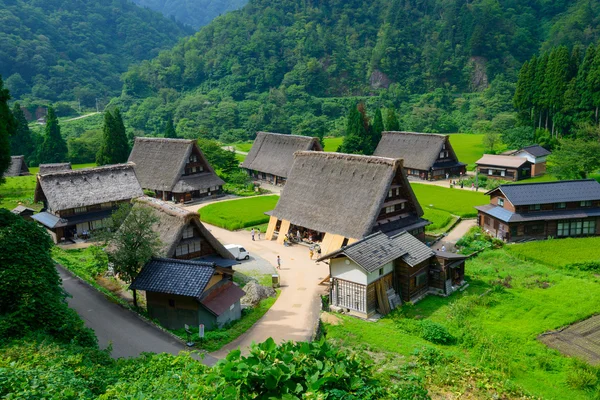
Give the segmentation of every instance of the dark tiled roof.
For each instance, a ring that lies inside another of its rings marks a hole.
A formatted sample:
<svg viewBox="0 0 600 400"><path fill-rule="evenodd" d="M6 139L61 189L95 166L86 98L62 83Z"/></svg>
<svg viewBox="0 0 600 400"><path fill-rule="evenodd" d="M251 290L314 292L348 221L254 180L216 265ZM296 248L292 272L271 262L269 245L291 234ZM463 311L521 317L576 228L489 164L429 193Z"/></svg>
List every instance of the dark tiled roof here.
<svg viewBox="0 0 600 400"><path fill-rule="evenodd" d="M209 289L205 295L200 299L200 303L208 310L215 315L219 316L229 309L231 305L237 303L246 293L231 281L221 282Z"/></svg>
<svg viewBox="0 0 600 400"><path fill-rule="evenodd" d="M521 205L542 204L546 204L564 202L585 201L600 200L600 183L592 179L585 180L577 180L520 184L501 185L497 188L486 193L489 194L499 189L513 205L517 206Z"/></svg>
<svg viewBox="0 0 600 400"><path fill-rule="evenodd" d="M143 268L137 277L130 286L130 289L141 290L185 296L198 298L202 293L216 270L213 263L197 261L189 261L161 258L152 258Z"/></svg>
<svg viewBox="0 0 600 400"><path fill-rule="evenodd" d="M527 152L535 157L542 157L551 154L551 152L544 148L538 145L530 145L532 146L527 146L522 148L521 150Z"/></svg>
<svg viewBox="0 0 600 400"><path fill-rule="evenodd" d="M372 272L392 261L401 258L411 266L421 263L435 254L432 250L413 236L406 232L402 232L392 237L380 232L371 235L361 240L334 252L321 257L318 261L334 258L340 255L345 255L368 272Z"/></svg>
<svg viewBox="0 0 600 400"><path fill-rule="evenodd" d="M32 214L36 211L32 209L24 206L22 205L20 205L11 210L12 213L17 215L26 214Z"/></svg>
<svg viewBox="0 0 600 400"><path fill-rule="evenodd" d="M460 254L444 251L435 251L435 255L440 258L447 259L460 260L465 259L468 257L465 255Z"/></svg>
<svg viewBox="0 0 600 400"><path fill-rule="evenodd" d="M490 205L475 207L476 209L497 219L504 222L509 223L556 220L565 219L576 219L581 218L596 217L600 216L600 208L585 209L563 210L545 211L525 213L513 213L498 206Z"/></svg>

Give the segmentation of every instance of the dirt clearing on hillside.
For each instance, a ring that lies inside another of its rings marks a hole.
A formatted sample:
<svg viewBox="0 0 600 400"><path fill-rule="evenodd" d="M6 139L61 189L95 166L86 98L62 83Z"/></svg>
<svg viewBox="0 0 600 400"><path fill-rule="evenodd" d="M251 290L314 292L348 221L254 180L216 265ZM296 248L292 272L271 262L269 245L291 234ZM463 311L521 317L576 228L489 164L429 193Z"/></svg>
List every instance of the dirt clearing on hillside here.
<svg viewBox="0 0 600 400"><path fill-rule="evenodd" d="M538 339L547 345L559 351L564 355L571 356L583 359L593 365L600 365L600 314L588 319L572 325L562 330L548 333L539 336Z"/></svg>

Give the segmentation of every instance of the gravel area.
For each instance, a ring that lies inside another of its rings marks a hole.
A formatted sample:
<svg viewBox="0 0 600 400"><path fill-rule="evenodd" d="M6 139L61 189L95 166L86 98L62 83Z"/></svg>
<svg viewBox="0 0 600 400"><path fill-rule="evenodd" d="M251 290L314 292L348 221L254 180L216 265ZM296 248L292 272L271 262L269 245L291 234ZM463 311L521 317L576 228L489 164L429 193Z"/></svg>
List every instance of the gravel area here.
<svg viewBox="0 0 600 400"><path fill-rule="evenodd" d="M250 260L241 260L239 265L234 265L233 270L248 277L254 278L259 281L259 283L263 284L268 281L269 283L271 280L271 275L277 273L275 268L266 260L254 254L250 254ZM244 278L240 276L240 278Z"/></svg>

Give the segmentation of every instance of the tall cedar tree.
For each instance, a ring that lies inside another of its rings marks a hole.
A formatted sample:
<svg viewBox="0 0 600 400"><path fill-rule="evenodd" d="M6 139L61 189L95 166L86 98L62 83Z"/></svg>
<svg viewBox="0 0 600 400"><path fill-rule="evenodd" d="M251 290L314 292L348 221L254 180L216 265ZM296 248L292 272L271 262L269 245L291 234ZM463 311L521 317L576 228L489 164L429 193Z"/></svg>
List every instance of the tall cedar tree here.
<svg viewBox="0 0 600 400"><path fill-rule="evenodd" d="M164 135L165 138L177 138L177 136L173 121L173 119L169 117L167 121L167 123Z"/></svg>
<svg viewBox="0 0 600 400"><path fill-rule="evenodd" d="M385 128L387 131L399 131L400 129L399 121L395 112L393 108L388 108L387 111L386 119Z"/></svg>
<svg viewBox="0 0 600 400"><path fill-rule="evenodd" d="M18 102L14 104L12 112L16 125L16 130L15 134L11 136L11 155L24 155L27 163L30 162L35 150L35 146L33 137L24 114L19 103Z"/></svg>
<svg viewBox="0 0 600 400"><path fill-rule="evenodd" d="M129 149L128 141L121 115L117 108L112 115L109 111L106 111L104 116L103 135L102 143L96 157L96 163L99 165L116 164L126 162L128 157Z"/></svg>
<svg viewBox="0 0 600 400"><path fill-rule="evenodd" d="M9 139L15 132L16 128L16 124L8 105L8 100L11 98L8 89L4 89L2 78L0 75L0 184L4 180L3 176L9 167L11 160L10 143Z"/></svg>
<svg viewBox="0 0 600 400"><path fill-rule="evenodd" d="M588 90L591 95L591 101L594 108L594 120L597 124L599 121L600 93L600 43L595 51L594 59L592 61L591 65L590 70L587 77L587 81L589 88Z"/></svg>
<svg viewBox="0 0 600 400"><path fill-rule="evenodd" d="M371 140L372 150L371 154L373 153L381 139L384 128L382 113L380 108L377 108L374 115L373 122L371 130Z"/></svg>
<svg viewBox="0 0 600 400"><path fill-rule="evenodd" d="M40 163L56 163L65 162L67 159L67 146L65 140L61 137L59 123L53 107L49 106L48 109L47 120L45 128L45 134L39 155L39 159Z"/></svg>
<svg viewBox="0 0 600 400"><path fill-rule="evenodd" d="M339 147L338 151L345 153L356 154L368 154L368 143L370 142L368 138L368 131L365 127L364 114L359 111L360 104L357 106L352 106L349 111L347 117L346 135L345 136L341 146Z"/></svg>

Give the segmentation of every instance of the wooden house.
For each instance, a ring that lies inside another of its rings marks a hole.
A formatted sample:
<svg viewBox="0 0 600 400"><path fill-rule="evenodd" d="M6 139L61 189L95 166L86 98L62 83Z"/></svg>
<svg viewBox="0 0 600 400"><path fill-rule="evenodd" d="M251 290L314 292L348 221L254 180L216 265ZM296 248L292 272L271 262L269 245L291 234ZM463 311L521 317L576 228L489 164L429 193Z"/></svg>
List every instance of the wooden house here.
<svg viewBox="0 0 600 400"><path fill-rule="evenodd" d="M182 329L186 324L192 327L198 327L202 323L206 330L218 328L241 317L241 309L240 300L246 293L232 281L233 270L229 268L222 268L211 262L182 260L166 258L153 258L142 269L129 288L133 290L142 290L146 292L147 309L150 318L158 320L161 325L169 329Z"/></svg>
<svg viewBox="0 0 600 400"><path fill-rule="evenodd" d="M177 202L181 203L219 194L222 190L223 180L218 177L195 141L182 139L152 138L144 138L136 137L128 162L133 162L136 174L143 189L154 192L156 198Z"/></svg>
<svg viewBox="0 0 600 400"><path fill-rule="evenodd" d="M276 237L279 243L283 243L285 235L290 232L297 236L298 231L303 238L313 242L320 242L322 251L329 253L378 231L389 232L397 232L404 230L424 240L424 227L430 223L422 218L423 212L403 172L402 160L379 157L308 151L296 152L287 184L276 207L270 214L270 219L265 239L271 240Z"/></svg>
<svg viewBox="0 0 600 400"><path fill-rule="evenodd" d="M546 166L547 156L552 153L539 145L532 145L530 146L526 146L519 150L515 150L510 152L502 153L507 155L526 158L531 164L531 176L538 176L543 175L546 171Z"/></svg>
<svg viewBox="0 0 600 400"><path fill-rule="evenodd" d="M488 176L488 178L515 181L530 178L532 171L532 163L527 158L505 155L496 155L484 154L476 163L477 173Z"/></svg>
<svg viewBox="0 0 600 400"><path fill-rule="evenodd" d="M32 218L46 227L56 243L60 241L89 235L93 230L101 228L105 225L105 221L120 204L144 195L131 164L120 164L52 173L37 176L37 182L35 192L34 201L43 202L44 206L40 213L35 214Z"/></svg>
<svg viewBox="0 0 600 400"><path fill-rule="evenodd" d="M41 175L50 173L68 171L72 170L72 166L71 163L50 163L48 164L40 164L38 174Z"/></svg>
<svg viewBox="0 0 600 400"><path fill-rule="evenodd" d="M158 220L152 229L159 234L159 238L162 244L161 255L168 258L209 260L222 267L227 267L237 264L232 254L204 227L199 218L199 214L160 200L148 197L141 197L133 200L133 208L147 208Z"/></svg>
<svg viewBox="0 0 600 400"><path fill-rule="evenodd" d="M32 216L33 216L35 212L36 211L32 209L24 206L23 205L19 205L10 211L14 214L20 216L26 220L28 221L32 220Z"/></svg>
<svg viewBox="0 0 600 400"><path fill-rule="evenodd" d="M412 235L404 231L391 236L379 231L361 240L321 257L318 261L329 260L331 281L330 292L330 304L335 308L342 309L354 315L368 319L376 313L385 314L403 302L417 302L428 294L449 295L464 284L464 270L465 256L443 252L435 252Z"/></svg>
<svg viewBox="0 0 600 400"><path fill-rule="evenodd" d="M3 176L8 177L25 176L30 174L29 170L25 162L24 156L11 156L11 162L8 169Z"/></svg>
<svg viewBox="0 0 600 400"><path fill-rule="evenodd" d="M462 176L466 171L466 164L460 163L447 135L425 133L403 132L390 131L382 133L382 137L374 153L375 156L403 159L405 171L408 177L426 180L433 180L446 179L447 175L453 177Z"/></svg>
<svg viewBox="0 0 600 400"><path fill-rule="evenodd" d="M262 132L258 132L256 138L250 151L241 166L254 179L267 182L276 185L284 185L287 179L294 159L295 151L323 151L318 138L295 135Z"/></svg>
<svg viewBox="0 0 600 400"><path fill-rule="evenodd" d="M533 239L591 236L600 235L600 183L594 180L580 180L503 185L486 193L490 198L490 204L476 207L478 211L478 225L493 236L509 242L514 242Z"/></svg>

